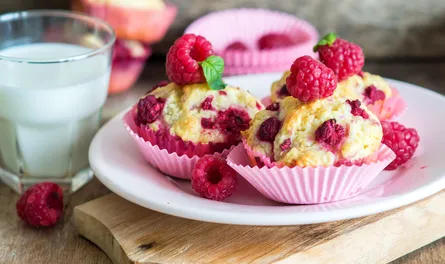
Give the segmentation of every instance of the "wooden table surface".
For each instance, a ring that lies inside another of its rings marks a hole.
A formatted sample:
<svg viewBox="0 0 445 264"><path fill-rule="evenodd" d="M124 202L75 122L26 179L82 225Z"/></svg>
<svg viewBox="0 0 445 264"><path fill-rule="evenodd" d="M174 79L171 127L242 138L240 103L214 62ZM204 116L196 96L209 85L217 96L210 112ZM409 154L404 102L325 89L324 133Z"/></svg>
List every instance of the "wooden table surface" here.
<svg viewBox="0 0 445 264"><path fill-rule="evenodd" d="M4 184L0 182L0 263L14 263L18 264L27 263L39 264L44 263L80 263L87 264L91 263L112 264L105 254L93 244L78 235L70 221L73 207L103 195L110 191L94 178L90 183L71 196L66 198L67 202L63 221L53 228L40 230L29 227L21 222L16 215L15 204L18 196ZM387 77L413 83L445 94L445 62L418 61L406 62L389 61L385 62L368 62L365 70ZM149 63L141 80L136 86L126 93L109 97L103 113L105 119L109 119L117 113L129 106L152 85L164 79L162 62L155 61ZM445 263L445 237L435 242L409 254L391 263L394 264L408 264Z"/></svg>

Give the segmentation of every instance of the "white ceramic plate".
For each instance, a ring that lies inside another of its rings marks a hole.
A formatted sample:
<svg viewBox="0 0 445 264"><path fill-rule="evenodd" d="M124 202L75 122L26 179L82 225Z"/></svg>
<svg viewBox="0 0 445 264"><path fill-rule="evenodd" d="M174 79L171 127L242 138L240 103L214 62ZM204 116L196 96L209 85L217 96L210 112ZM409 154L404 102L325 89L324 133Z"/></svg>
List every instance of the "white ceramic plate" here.
<svg viewBox="0 0 445 264"><path fill-rule="evenodd" d="M232 224L255 225L288 225L317 223L347 219L378 213L405 205L420 200L445 188L445 124L440 117L445 111L445 97L431 91L403 82L388 80L394 87L398 88L410 108L400 120L403 124L416 128L420 134L421 142L415 156L405 168L392 172L384 172L360 195L352 199L328 204L298 206L280 204L266 199L245 181L241 180L240 186L231 198L224 202L218 202L201 198L194 194L188 181L174 179L160 173L145 162L133 141L127 133L122 122L123 112L103 126L94 139L90 148L89 157L91 166L102 183L117 194L130 201L144 207L164 213L186 218L205 221ZM263 74L226 78L226 82L243 87L259 98L267 96L272 82L280 78L281 74Z"/></svg>

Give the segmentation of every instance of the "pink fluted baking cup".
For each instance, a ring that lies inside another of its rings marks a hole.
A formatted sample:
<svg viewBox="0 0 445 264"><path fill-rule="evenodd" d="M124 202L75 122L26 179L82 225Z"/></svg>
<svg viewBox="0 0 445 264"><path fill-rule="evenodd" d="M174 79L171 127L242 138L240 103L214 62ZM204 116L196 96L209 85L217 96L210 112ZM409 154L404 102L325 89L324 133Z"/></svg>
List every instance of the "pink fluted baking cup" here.
<svg viewBox="0 0 445 264"><path fill-rule="evenodd" d="M164 173L171 176L184 179L190 179L194 166L200 157L196 155L187 156L186 154L180 155L176 153L170 153L165 149L160 149L159 146L153 144L145 140L140 136L138 134L138 127L134 121L134 110L133 108L128 112L126 113L123 119L126 128L137 145L142 155L150 165ZM226 149L219 153L213 153L213 155L226 157L230 151L230 149ZM195 149L199 149L199 145L197 145ZM171 144L176 144L173 140ZM172 148L175 146L170 146L168 147Z"/></svg>
<svg viewBox="0 0 445 264"><path fill-rule="evenodd" d="M234 169L260 192L269 199L283 203L294 204L314 204L332 202L347 199L357 195L395 158L395 154L389 148L382 144L378 154L378 159L374 162L368 164L347 166L343 165L338 167L333 166L327 167L308 167L304 168L296 167L291 168L287 167L266 167L251 166L247 152L244 146L241 144L230 152L227 158L228 165Z"/></svg>
<svg viewBox="0 0 445 264"><path fill-rule="evenodd" d="M392 97L386 100L382 100L378 101L371 105L367 105L368 109L374 113L378 117L380 121L387 121L385 120L393 121L399 118L405 113L407 109L407 105L405 101L396 89L392 87Z"/></svg>
<svg viewBox="0 0 445 264"><path fill-rule="evenodd" d="M225 60L225 75L252 73L271 72L281 72L288 69L297 57L304 55L316 56L312 49L318 40L318 32L311 24L292 15L281 12L262 9L256 9L242 8L215 12L202 17L192 23L185 31L185 33L192 33L204 36L212 43L215 53L220 56ZM264 35L269 33L281 33L295 38L296 44L290 47L267 50L259 50L257 47L257 41ZM241 41L248 47L248 51L241 51L225 50L228 45L236 41Z"/></svg>

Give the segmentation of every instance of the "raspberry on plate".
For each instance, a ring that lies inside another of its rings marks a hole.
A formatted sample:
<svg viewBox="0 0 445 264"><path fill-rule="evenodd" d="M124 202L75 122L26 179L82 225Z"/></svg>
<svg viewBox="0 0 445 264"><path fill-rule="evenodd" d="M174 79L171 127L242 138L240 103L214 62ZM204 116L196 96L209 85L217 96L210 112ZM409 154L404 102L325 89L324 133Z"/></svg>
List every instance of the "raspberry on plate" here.
<svg viewBox="0 0 445 264"><path fill-rule="evenodd" d="M265 50L279 48L287 47L295 44L294 40L290 38L290 36L284 34L276 33L271 33L263 36L258 40L258 48L261 50Z"/></svg>
<svg viewBox="0 0 445 264"><path fill-rule="evenodd" d="M412 158L416 149L417 149L420 138L416 130L412 128L407 128L397 122L392 122L385 121L381 122L383 131L383 135L382 142L391 149L393 150L397 157L384 169L387 170L394 170L405 163Z"/></svg>
<svg viewBox="0 0 445 264"><path fill-rule="evenodd" d="M349 77L361 73L365 60L364 54L360 46L342 39L336 37L335 33L329 33L321 39L319 43L314 47L314 51L318 51L320 61L324 63L328 67L333 70L338 77L338 81L342 81L347 79Z"/></svg>
<svg viewBox="0 0 445 264"><path fill-rule="evenodd" d="M237 185L237 172L230 167L223 158L207 155L199 159L194 168L191 179L192 187L195 192L203 197L217 201L221 201L231 196L235 190Z"/></svg>
<svg viewBox="0 0 445 264"><path fill-rule="evenodd" d="M305 55L295 60L291 67L291 73L286 80L287 89L292 96L298 99L302 102L309 102L328 97L334 93L337 85L337 78L333 71L318 61L309 56Z"/></svg>
<svg viewBox="0 0 445 264"><path fill-rule="evenodd" d="M213 54L212 46L210 42L202 36L191 34L186 34L176 40L174 44L170 49L167 55L166 62L166 72L170 81L180 85L195 83L205 82L205 78L199 63L205 60L205 59Z"/></svg>
<svg viewBox="0 0 445 264"><path fill-rule="evenodd" d="M42 182L44 183L37 184L29 188L19 199L16 204L17 214L22 220L35 227L47 227L55 225L56 223L62 215L63 211L63 191L57 184L49 182Z"/></svg>

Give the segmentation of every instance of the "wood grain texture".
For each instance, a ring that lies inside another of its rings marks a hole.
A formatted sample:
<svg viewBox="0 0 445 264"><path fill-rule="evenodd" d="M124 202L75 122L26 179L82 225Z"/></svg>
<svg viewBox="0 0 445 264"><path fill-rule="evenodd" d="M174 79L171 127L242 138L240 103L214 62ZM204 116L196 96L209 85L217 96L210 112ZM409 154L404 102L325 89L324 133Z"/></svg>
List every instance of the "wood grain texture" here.
<svg viewBox="0 0 445 264"><path fill-rule="evenodd" d="M113 193L75 208L72 221L81 234L102 248L115 263L284 263L349 263L353 264L368 263L386 263L445 236L445 206L445 190L439 194L410 206L388 212L362 218L314 225L275 227L237 226L208 223L178 218L142 208L123 199Z"/></svg>

